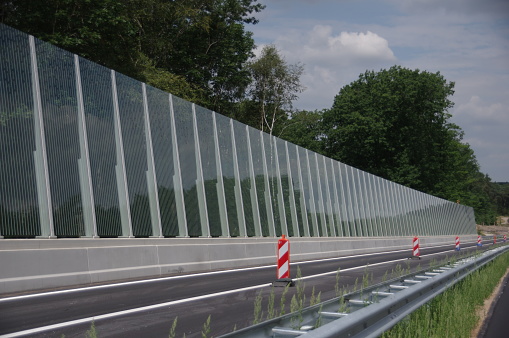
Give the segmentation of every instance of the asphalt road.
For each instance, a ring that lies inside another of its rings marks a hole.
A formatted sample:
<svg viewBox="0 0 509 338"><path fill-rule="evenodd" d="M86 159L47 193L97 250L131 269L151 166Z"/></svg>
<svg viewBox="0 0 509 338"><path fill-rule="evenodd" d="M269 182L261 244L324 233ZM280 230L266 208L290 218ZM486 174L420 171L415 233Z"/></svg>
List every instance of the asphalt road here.
<svg viewBox="0 0 509 338"><path fill-rule="evenodd" d="M187 275L178 275L162 278L94 286L68 290L55 290L42 293L0 298L0 337L28 336L35 337L83 337L93 321L99 337L168 337L173 321L177 318L176 337L200 337L203 330L208 331L210 336L217 336L252 324L255 298L259 293L263 296L262 309L266 317L271 289L274 294L276 311L289 311L290 301L296 289L291 287L281 301L284 288L272 288L271 284L275 278L275 266ZM360 286L364 278L369 278L372 284L391 277L401 270L426 268L433 263L458 254L453 245L433 248L421 248L422 259L409 259L412 251L389 252L291 264L291 275L294 279L299 273L306 288L307 301L320 293L321 301L335 297L337 288L353 289L354 285ZM459 254L478 249L473 243L464 245ZM203 327L210 315L210 329ZM338 268L340 269L338 282L336 277Z"/></svg>
<svg viewBox="0 0 509 338"><path fill-rule="evenodd" d="M500 296L497 300L492 313L491 317L487 319L488 321L487 326L482 337L485 338L507 338L509 335L509 330L507 326L508 315L509 311L509 274L504 280L501 288L501 292Z"/></svg>

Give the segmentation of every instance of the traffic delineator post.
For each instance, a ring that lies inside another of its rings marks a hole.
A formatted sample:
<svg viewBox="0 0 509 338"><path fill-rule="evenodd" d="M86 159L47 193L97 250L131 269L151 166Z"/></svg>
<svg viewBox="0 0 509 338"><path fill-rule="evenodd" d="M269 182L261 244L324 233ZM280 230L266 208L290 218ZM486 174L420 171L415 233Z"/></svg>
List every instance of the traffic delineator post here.
<svg viewBox="0 0 509 338"><path fill-rule="evenodd" d="M493 237L493 244L496 244L497 242L497 238L495 234Z"/></svg>
<svg viewBox="0 0 509 338"><path fill-rule="evenodd" d="M507 235L504 235L503 241L506 242L506 239Z"/></svg>
<svg viewBox="0 0 509 338"><path fill-rule="evenodd" d="M478 235L477 242L477 246L482 247L482 239L480 235Z"/></svg>
<svg viewBox="0 0 509 338"><path fill-rule="evenodd" d="M284 234L278 241L277 246L277 268L276 273L277 281L273 282L273 286L292 286L294 285L293 281L290 277L290 243Z"/></svg>
<svg viewBox="0 0 509 338"><path fill-rule="evenodd" d="M456 251L460 251L460 240L459 236L456 236L455 243L455 249Z"/></svg>
<svg viewBox="0 0 509 338"><path fill-rule="evenodd" d="M420 251L419 238L416 236L414 236L413 241L413 245L412 258L416 258L420 259Z"/></svg>

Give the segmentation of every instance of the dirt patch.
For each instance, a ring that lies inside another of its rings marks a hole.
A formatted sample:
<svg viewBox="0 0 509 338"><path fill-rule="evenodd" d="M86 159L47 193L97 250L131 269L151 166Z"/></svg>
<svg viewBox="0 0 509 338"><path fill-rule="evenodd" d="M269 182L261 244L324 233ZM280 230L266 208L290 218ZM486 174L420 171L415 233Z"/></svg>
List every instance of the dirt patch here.
<svg viewBox="0 0 509 338"><path fill-rule="evenodd" d="M493 235L497 235L497 237L505 235L509 235L509 225L492 226L478 225L477 226L478 233L479 231L484 235L488 235L486 236Z"/></svg>

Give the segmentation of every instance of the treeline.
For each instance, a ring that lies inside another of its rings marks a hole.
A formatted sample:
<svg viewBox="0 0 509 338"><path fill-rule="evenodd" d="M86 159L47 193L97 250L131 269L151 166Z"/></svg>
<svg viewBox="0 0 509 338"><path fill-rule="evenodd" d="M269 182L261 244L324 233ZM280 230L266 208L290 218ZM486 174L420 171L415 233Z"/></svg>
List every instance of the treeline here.
<svg viewBox="0 0 509 338"><path fill-rule="evenodd" d="M463 133L460 127L451 123L449 111L453 106L454 83L446 80L441 74L395 67L377 72L367 71L355 81L340 90L331 108L320 111L294 111L292 103L304 89L300 82L304 65L287 63L275 46L266 46L256 58L254 52L256 47L249 26L258 23L256 16L265 8L255 0L53 0L44 1L0 0L1 22L139 80L227 116L358 168L423 192L474 207L478 223L494 223L497 215L508 214L509 184L497 184L481 172L473 151L468 144L462 143Z"/></svg>

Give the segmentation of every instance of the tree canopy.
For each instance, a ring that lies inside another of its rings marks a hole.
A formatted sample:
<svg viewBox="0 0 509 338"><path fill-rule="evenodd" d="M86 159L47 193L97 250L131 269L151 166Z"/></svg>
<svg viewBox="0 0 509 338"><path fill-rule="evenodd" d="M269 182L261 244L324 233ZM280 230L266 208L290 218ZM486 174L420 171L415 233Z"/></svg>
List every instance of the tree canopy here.
<svg viewBox="0 0 509 338"><path fill-rule="evenodd" d="M289 64L279 52L274 45L268 45L263 48L260 56L248 62L246 67L249 72L251 80L246 92L246 99L240 109L236 117L240 120L254 127L271 134L282 126L292 112L292 102L298 98L298 93L302 92L304 88L300 82L300 78L303 72L303 66L300 64Z"/></svg>
<svg viewBox="0 0 509 338"><path fill-rule="evenodd" d="M265 8L255 0L98 0L55 0L41 1L19 0L0 0L0 17L2 22L98 63L187 99L224 114L242 97L244 89L250 81L249 73L243 65L253 56L254 42L251 32L246 31L245 25L258 23L253 15Z"/></svg>

